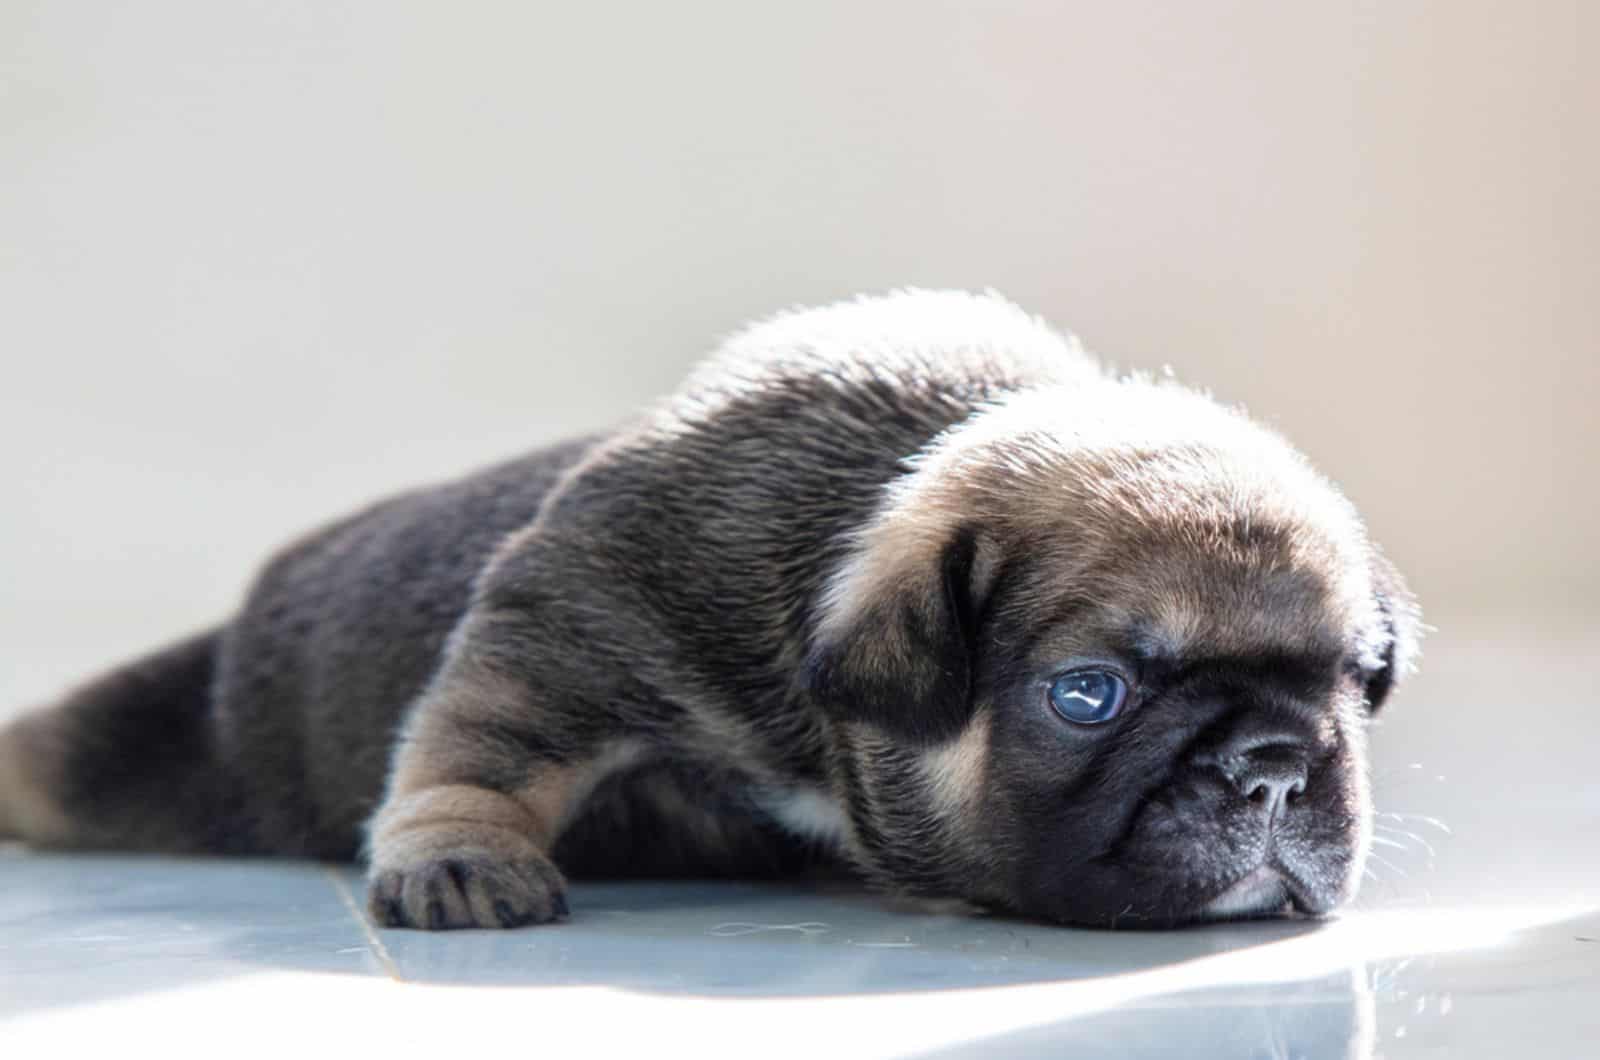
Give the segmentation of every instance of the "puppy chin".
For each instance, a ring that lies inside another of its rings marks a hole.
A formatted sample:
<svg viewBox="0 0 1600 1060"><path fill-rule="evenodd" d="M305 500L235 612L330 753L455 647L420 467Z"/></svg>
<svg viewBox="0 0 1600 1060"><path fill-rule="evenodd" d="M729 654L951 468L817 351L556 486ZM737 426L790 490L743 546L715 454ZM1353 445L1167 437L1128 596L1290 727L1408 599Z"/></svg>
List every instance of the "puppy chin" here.
<svg viewBox="0 0 1600 1060"><path fill-rule="evenodd" d="M1354 887L1348 884L1323 887L1309 883L1282 865L1268 862L1252 869L1201 906L1195 920L1206 921L1283 917L1320 918L1330 915L1352 897Z"/></svg>
<svg viewBox="0 0 1600 1060"><path fill-rule="evenodd" d="M1272 867L1263 865L1252 871L1209 901L1200 912L1200 920L1226 920L1288 915L1302 911L1297 906L1291 890L1282 873Z"/></svg>

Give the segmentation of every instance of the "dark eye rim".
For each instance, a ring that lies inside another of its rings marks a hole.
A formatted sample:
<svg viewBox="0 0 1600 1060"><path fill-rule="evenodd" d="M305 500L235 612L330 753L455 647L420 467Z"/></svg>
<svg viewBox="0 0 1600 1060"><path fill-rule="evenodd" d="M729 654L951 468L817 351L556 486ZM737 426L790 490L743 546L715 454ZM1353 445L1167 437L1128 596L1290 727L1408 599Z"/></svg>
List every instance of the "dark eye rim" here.
<svg viewBox="0 0 1600 1060"><path fill-rule="evenodd" d="M1103 727L1122 716L1135 698L1135 686L1133 680L1123 668L1112 664L1095 661L1087 661L1067 667L1053 673L1042 683L1042 696L1046 708L1058 719L1072 726L1087 729ZM1072 718L1055 706L1052 693L1056 685L1065 678L1090 673L1108 676L1120 684L1121 696L1112 712L1105 718L1093 721Z"/></svg>

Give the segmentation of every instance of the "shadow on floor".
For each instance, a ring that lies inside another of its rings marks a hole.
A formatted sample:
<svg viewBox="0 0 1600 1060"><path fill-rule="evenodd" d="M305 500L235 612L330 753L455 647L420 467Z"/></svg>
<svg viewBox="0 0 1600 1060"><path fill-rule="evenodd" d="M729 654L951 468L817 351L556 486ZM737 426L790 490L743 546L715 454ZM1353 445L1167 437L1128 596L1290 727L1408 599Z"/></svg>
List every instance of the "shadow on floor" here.
<svg viewBox="0 0 1600 1060"><path fill-rule="evenodd" d="M934 915L898 909L858 890L731 882L575 883L569 923L511 931L423 932L373 929L357 916L362 886L355 870L305 863L37 853L0 849L0 1013L88 1001L268 970L384 976L415 983L516 986L603 985L635 991L703 996L788 997L938 990L1058 982L1134 973L1283 940L1317 930L1313 923L1267 922L1171 932L1092 932L985 917Z"/></svg>
<svg viewBox="0 0 1600 1060"><path fill-rule="evenodd" d="M234 980L248 992L250 976L281 973L427 984L512 987L601 986L636 994L695 999L847 999L890 994L927 997L939 1012L954 1004L982 1012L991 1033L928 1055L936 1060L999 1055L1166 1056L1170 1055L1371 1056L1376 1043L1409 1034L1408 1045L1493 1038L1530 1026L1499 1000L1547 998L1553 1014L1600 1012L1582 999L1594 987L1600 916L1588 903L1578 919L1493 917L1491 909L1397 909L1335 923L1257 922L1166 932L1091 932L994 918L935 915L897 909L855 890L730 882L582 883L573 886L570 923L506 932L373 931L357 914L361 883L355 870L300 863L38 854L0 848L0 1017Z"/></svg>

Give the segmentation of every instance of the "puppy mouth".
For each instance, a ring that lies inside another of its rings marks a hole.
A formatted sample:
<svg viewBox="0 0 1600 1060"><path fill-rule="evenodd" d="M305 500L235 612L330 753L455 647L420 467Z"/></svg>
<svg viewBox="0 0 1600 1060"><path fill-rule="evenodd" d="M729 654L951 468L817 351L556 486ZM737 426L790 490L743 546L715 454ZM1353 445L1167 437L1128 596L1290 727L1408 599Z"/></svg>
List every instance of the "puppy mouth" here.
<svg viewBox="0 0 1600 1060"><path fill-rule="evenodd" d="M1251 870L1210 899L1200 911L1201 918L1207 920L1226 920L1297 915L1308 916L1316 915L1314 905L1306 901L1302 887L1292 874L1271 863L1264 863Z"/></svg>

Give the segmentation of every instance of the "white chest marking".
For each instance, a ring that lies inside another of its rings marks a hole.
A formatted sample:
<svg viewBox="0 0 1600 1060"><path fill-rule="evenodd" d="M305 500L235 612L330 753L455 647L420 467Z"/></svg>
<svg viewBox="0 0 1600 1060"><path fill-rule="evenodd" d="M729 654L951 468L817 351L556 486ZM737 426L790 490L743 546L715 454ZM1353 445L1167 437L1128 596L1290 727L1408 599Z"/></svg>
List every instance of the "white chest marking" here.
<svg viewBox="0 0 1600 1060"><path fill-rule="evenodd" d="M817 790L808 788L770 790L761 796L761 804L783 827L798 836L837 845L845 838L847 821L844 811L835 799Z"/></svg>

